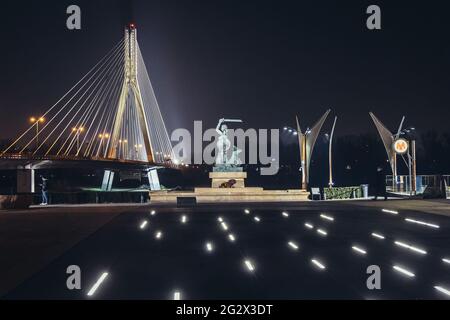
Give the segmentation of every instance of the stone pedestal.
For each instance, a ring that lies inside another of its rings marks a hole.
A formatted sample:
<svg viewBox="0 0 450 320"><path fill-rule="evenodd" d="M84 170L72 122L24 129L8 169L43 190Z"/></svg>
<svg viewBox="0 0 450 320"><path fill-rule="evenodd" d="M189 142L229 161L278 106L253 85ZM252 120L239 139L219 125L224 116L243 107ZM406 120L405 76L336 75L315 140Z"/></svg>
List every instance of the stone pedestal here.
<svg viewBox="0 0 450 320"><path fill-rule="evenodd" d="M247 177L247 173L245 172L210 172L209 175L210 179L212 179L212 188L219 188L222 183L226 183L227 182L234 179L236 182L233 187L236 188L245 188L245 184L244 181Z"/></svg>
<svg viewBox="0 0 450 320"><path fill-rule="evenodd" d="M241 203L245 202L250 203L260 203L279 202L279 203L308 201L309 192L302 190L263 190L263 188L253 187L249 187L245 188L195 188L194 192L172 191L150 191L150 203L167 203L176 204L179 198L191 198L195 197L197 203L201 204L204 203Z"/></svg>

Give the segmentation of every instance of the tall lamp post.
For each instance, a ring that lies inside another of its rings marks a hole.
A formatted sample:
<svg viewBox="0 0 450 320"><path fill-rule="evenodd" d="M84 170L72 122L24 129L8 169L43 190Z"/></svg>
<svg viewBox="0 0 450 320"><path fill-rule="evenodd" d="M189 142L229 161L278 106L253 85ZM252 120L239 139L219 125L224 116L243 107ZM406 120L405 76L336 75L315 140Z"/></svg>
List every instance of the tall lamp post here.
<svg viewBox="0 0 450 320"><path fill-rule="evenodd" d="M410 195L416 195L417 191L417 186L416 179L417 181L416 168L416 149L415 132L415 128L411 127L399 132L399 136L404 134L404 138L399 138L394 141L393 148L396 153L402 155L406 154L408 161L405 160L409 173L409 189Z"/></svg>
<svg viewBox="0 0 450 320"><path fill-rule="evenodd" d="M333 180L332 167L332 145L335 127L337 119L337 116L335 116L331 132L330 136L329 145L329 187L332 188L334 184Z"/></svg>
<svg viewBox="0 0 450 320"><path fill-rule="evenodd" d="M305 190L308 188L309 180L309 174L311 158L314 147L316 141L320 131L327 117L331 110L329 108L316 123L309 130L309 128L304 132L302 132L299 122L298 118L296 115L297 134L299 142L300 155L302 172L302 189Z"/></svg>
<svg viewBox="0 0 450 320"><path fill-rule="evenodd" d="M35 138L36 142L36 150L38 149L39 145L39 123L43 123L45 120L45 118L43 117L34 117L34 116L30 118L30 122L34 125L36 126L36 134Z"/></svg>

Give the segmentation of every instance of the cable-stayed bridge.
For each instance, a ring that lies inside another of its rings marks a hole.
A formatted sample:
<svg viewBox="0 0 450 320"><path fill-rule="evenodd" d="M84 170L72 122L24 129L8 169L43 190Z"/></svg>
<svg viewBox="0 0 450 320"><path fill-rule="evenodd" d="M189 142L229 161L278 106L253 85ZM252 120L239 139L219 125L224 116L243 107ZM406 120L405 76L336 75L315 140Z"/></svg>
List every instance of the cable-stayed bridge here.
<svg viewBox="0 0 450 320"><path fill-rule="evenodd" d="M0 152L0 160L59 161L77 161L110 163L114 162L143 165L173 166L176 162L174 158L171 144L137 39L137 29L131 24L125 28L125 36L71 88L53 105L46 110L40 117L32 120L32 124L23 132L5 149Z"/></svg>

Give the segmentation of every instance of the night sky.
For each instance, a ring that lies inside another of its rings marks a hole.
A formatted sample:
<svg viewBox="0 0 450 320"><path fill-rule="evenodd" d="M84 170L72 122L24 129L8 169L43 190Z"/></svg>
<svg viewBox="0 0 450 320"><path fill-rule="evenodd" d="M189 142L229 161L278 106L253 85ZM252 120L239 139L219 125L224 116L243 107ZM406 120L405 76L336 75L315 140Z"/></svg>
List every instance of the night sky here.
<svg viewBox="0 0 450 320"><path fill-rule="evenodd" d="M402 115L407 115L407 124L423 131L431 130L448 131L450 92L450 23L448 19L450 6L443 1L426 2L402 1L242 1L229 0L163 1L117 1L113 0L67 1L2 1L0 27L2 37L0 91L0 139L15 137L29 125L28 117L42 113L54 103L121 39L124 25L131 21L137 24L139 41L160 106L169 132L180 127L191 128L193 120L203 120L205 126L214 127L220 117L244 119L244 128L277 128L296 125L294 116L298 113L302 126L310 125L329 107L339 116L336 134L376 132L367 112L372 111L394 131ZM66 27L66 7L71 4L80 5L82 12L82 31L69 31ZM380 5L382 12L382 31L369 31L366 27L366 7L371 4ZM331 125L331 116L326 125L326 131Z"/></svg>

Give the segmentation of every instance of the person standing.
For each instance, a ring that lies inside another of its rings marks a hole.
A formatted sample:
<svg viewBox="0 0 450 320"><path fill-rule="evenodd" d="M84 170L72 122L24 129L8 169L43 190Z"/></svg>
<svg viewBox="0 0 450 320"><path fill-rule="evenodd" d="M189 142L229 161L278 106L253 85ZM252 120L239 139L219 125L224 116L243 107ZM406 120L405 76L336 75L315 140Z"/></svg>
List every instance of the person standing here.
<svg viewBox="0 0 450 320"><path fill-rule="evenodd" d="M379 196L384 197L384 200L387 200L386 186L385 181L385 176L383 166L378 166L377 169L376 173L375 188L375 196L373 200L377 200Z"/></svg>
<svg viewBox="0 0 450 320"><path fill-rule="evenodd" d="M42 181L40 185L41 187L42 198L42 202L41 205L47 205L48 203L47 185L47 179L43 176L41 176Z"/></svg>

